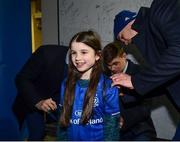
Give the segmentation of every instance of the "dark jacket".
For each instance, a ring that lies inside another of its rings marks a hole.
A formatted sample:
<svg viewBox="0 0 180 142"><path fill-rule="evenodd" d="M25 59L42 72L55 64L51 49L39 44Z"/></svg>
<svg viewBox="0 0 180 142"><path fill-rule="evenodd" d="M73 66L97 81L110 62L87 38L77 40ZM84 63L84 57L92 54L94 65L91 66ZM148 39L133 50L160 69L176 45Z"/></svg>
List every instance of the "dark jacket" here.
<svg viewBox="0 0 180 142"><path fill-rule="evenodd" d="M140 97L137 93L136 91L125 88L122 88L122 93L126 94L125 95L121 97L121 114L124 119L124 125L122 128L122 132L125 133L130 131L135 134L134 135L134 136L138 135L144 132L146 133L150 133L149 137L155 138L156 136L156 132L154 126L152 122L150 111L147 105L146 107L143 102L144 102L144 98ZM126 72L127 74L132 75L133 75L140 71L140 66L135 64L130 61L128 61L128 66ZM131 140L131 138L128 139Z"/></svg>
<svg viewBox="0 0 180 142"><path fill-rule="evenodd" d="M143 95L153 90L154 89L158 89L158 87L162 87L167 88L172 98L176 104L179 110L180 104L180 94L179 96L180 90L180 11L180 0L154 0L150 8L144 8L142 7L139 11L133 27L138 33L133 40L133 41L139 48L144 56L151 66L149 70L145 70L142 72L132 77L132 82L135 89L139 94Z"/></svg>
<svg viewBox="0 0 180 142"><path fill-rule="evenodd" d="M20 124L21 124L26 114L33 111L37 111L36 110L35 104L39 102L40 100L45 99L52 97L51 98L58 103L59 91L60 86L62 79L63 81L64 73L65 61L67 49L67 47L60 46L56 45L44 45L46 46L42 46L35 51L25 64L16 77L15 80L16 85L18 94L13 105L13 110L18 119Z"/></svg>

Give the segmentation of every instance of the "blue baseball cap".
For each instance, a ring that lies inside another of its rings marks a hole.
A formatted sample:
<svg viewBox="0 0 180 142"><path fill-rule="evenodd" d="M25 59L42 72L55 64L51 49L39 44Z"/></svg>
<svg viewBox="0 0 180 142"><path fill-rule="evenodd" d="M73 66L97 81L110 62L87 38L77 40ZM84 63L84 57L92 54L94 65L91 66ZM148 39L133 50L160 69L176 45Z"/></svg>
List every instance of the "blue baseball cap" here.
<svg viewBox="0 0 180 142"><path fill-rule="evenodd" d="M128 10L124 10L122 11L115 16L114 23L114 37L116 40L119 33L120 32L121 32L126 25L130 22L135 19L137 14L136 12L132 12Z"/></svg>

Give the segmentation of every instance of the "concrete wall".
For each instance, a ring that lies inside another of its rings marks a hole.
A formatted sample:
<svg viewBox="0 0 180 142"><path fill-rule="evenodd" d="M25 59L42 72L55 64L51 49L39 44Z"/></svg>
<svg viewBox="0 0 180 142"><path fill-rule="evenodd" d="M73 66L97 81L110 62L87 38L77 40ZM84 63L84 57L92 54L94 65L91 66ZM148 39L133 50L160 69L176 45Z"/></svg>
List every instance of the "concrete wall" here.
<svg viewBox="0 0 180 142"><path fill-rule="evenodd" d="M134 11L138 11L141 6L145 6L149 7L152 1L153 0L52 0L54 1L48 0L42 0L43 24L43 43L45 44L50 43L54 43L58 44L58 40L61 45L68 45L71 38L75 33L80 31L89 29L93 29L98 32L101 36L103 44L104 45L112 41L113 39L113 23L114 17L118 12L122 10L127 9ZM179 118L179 114L172 105L165 95L161 97L154 97L150 103L152 106L152 117L157 131L158 137L163 138L170 139L173 137L175 130L175 126ZM59 13L56 12L58 1L59 3ZM57 21L59 17L59 25ZM59 31L60 37L57 36L58 34Z"/></svg>
<svg viewBox="0 0 180 142"><path fill-rule="evenodd" d="M127 9L134 11L136 11L139 9L140 5L146 6L150 5L150 4L152 0L100 0L60 0L60 44L67 45L70 39L75 33L80 31L89 29L93 29L98 32L101 36L103 44L103 45L113 40L113 23L114 17L120 10Z"/></svg>

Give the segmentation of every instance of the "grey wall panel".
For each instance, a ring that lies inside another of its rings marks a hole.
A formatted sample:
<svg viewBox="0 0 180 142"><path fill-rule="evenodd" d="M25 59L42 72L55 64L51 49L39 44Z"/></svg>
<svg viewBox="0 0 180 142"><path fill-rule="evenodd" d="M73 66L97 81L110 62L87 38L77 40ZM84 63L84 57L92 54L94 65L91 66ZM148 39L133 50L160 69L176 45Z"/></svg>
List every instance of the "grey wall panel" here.
<svg viewBox="0 0 180 142"><path fill-rule="evenodd" d="M57 15L58 17L57 12L58 12L57 9L57 0L43 0L41 1L42 3L42 44L58 44L58 23L57 18L58 20Z"/></svg>
<svg viewBox="0 0 180 142"><path fill-rule="evenodd" d="M148 6L150 5L152 0L60 0L60 43L64 45L68 45L70 39L75 33L80 31L89 29L93 29L98 32L101 36L103 43L103 45L113 40L113 24L114 16L120 11L124 9L129 9L133 11L138 11L139 7L142 6Z"/></svg>

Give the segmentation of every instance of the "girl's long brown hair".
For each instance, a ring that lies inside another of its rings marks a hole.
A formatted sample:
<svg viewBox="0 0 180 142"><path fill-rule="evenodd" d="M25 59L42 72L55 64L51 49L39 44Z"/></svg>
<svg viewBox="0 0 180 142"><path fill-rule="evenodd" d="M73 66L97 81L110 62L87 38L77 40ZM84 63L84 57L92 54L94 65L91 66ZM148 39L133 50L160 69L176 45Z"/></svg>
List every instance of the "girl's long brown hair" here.
<svg viewBox="0 0 180 142"><path fill-rule="evenodd" d="M73 36L73 37L70 42L69 47L71 51L71 48L72 42L80 42L85 44L89 46L93 49L94 49L96 56L97 54L100 58L100 59L96 61L94 65L90 76L90 80L88 88L84 99L83 108L82 114L80 122L82 124L86 124L92 115L94 100L94 98L96 90L102 69L101 47L100 36L99 38L98 34L92 31L82 31L84 32L80 32ZM61 126L66 127L69 125L71 116L72 114L73 102L74 104L75 87L77 80L80 79L80 78L82 74L79 72L77 70L73 64L71 58L71 54L69 54L68 74L66 84L64 100L64 103L62 111L60 118L60 122Z"/></svg>

